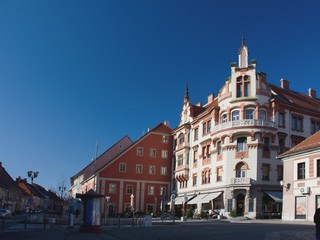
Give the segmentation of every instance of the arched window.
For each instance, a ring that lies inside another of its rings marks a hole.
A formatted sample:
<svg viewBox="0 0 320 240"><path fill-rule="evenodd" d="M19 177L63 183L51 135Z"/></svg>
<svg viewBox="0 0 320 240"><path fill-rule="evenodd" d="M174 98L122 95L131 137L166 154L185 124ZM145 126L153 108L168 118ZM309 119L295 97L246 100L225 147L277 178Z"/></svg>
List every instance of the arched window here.
<svg viewBox="0 0 320 240"><path fill-rule="evenodd" d="M238 110L234 110L232 113L232 121L236 121L240 120L240 111Z"/></svg>
<svg viewBox="0 0 320 240"><path fill-rule="evenodd" d="M225 115L224 113L221 117L221 123L226 123L228 121L226 112Z"/></svg>
<svg viewBox="0 0 320 240"><path fill-rule="evenodd" d="M245 163L241 162L237 164L236 167L236 176L237 178L241 178L246 177L246 173L248 169L247 165Z"/></svg>
<svg viewBox="0 0 320 240"><path fill-rule="evenodd" d="M250 108L246 109L245 110L245 119L254 119L254 109Z"/></svg>

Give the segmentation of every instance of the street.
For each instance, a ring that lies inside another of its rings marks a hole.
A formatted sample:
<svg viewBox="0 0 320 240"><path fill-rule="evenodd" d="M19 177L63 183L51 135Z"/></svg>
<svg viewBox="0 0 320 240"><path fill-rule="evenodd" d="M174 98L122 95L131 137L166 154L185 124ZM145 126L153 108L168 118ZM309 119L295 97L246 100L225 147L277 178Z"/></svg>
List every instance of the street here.
<svg viewBox="0 0 320 240"><path fill-rule="evenodd" d="M261 240L314 240L314 224L306 222L297 223L293 222L284 222L280 220L250 220L244 221L212 220L210 221L195 221L181 222L179 221L174 224L168 223L154 223L151 227L147 227L124 225L117 227L116 225L104 227L102 233L80 233L77 225L73 228L69 228L65 225L48 225L47 229L40 228L32 230L24 231L0 232L0 236L1 240L12 239L20 240L25 239L44 239L49 240L53 239L74 240L90 239L126 240L167 240L171 239L180 240L193 239L204 240L211 239L222 240L247 239L252 240L256 239Z"/></svg>

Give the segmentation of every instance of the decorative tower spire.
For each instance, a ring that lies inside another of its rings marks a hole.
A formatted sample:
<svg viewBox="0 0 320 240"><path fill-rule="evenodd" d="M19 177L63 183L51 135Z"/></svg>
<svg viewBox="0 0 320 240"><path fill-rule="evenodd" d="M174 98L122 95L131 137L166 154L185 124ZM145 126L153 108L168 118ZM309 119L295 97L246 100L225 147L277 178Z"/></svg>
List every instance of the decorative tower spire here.
<svg viewBox="0 0 320 240"><path fill-rule="evenodd" d="M239 61L239 68L244 68L248 67L248 49L246 45L245 46L245 42L244 33L242 33L242 43L238 53Z"/></svg>
<svg viewBox="0 0 320 240"><path fill-rule="evenodd" d="M186 82L186 86L184 99L184 103L188 102L189 100L189 93L188 86L188 82Z"/></svg>

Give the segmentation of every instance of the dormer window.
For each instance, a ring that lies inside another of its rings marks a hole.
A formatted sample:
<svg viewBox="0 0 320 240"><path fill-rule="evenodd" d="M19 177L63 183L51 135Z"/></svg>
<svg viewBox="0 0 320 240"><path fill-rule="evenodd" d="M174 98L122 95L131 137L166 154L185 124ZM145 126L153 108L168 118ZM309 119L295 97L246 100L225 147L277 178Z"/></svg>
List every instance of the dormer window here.
<svg viewBox="0 0 320 240"><path fill-rule="evenodd" d="M248 97L250 94L250 77L248 76L241 76L237 78L237 98L242 97Z"/></svg>

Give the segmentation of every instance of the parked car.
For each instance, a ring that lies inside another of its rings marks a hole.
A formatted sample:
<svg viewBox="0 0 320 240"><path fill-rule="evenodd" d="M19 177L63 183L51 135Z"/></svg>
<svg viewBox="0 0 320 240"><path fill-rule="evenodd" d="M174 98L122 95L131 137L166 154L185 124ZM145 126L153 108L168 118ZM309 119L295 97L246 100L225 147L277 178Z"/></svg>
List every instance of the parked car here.
<svg viewBox="0 0 320 240"><path fill-rule="evenodd" d="M6 218L10 218L12 215L11 211L7 209L0 209L0 217L1 219Z"/></svg>

